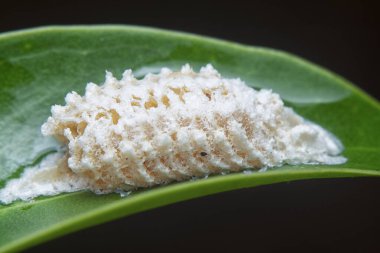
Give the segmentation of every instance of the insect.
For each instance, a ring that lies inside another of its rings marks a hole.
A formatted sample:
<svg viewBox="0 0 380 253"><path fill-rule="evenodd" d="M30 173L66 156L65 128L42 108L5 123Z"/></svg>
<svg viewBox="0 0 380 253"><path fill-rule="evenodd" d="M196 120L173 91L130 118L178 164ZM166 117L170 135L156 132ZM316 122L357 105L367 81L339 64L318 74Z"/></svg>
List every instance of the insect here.
<svg viewBox="0 0 380 253"><path fill-rule="evenodd" d="M315 163L334 164L345 162L345 158L339 155L342 150L342 145L335 137L321 127L302 118L290 108L286 107L278 94L264 89L258 91L248 86L242 80L223 78L210 64L202 68L196 73L186 64L180 71L173 71L164 67L159 74L149 74L140 80L135 79L131 70L125 71L121 80L117 80L111 73L107 72L105 83L100 86L93 83L87 84L85 94L81 96L75 92L68 93L65 99L66 105L54 105L51 110L52 114L42 126L43 135L52 136L61 141L65 148L60 157L40 168L27 173L12 183L13 198L30 198L39 195L49 195L84 189L102 193L148 187L214 174L236 172L248 168L259 169L287 164ZM33 185L43 187L31 191L29 196L21 195L22 189L21 185ZM0 197L11 190L6 188L0 193ZM40 190L48 184L50 191Z"/></svg>

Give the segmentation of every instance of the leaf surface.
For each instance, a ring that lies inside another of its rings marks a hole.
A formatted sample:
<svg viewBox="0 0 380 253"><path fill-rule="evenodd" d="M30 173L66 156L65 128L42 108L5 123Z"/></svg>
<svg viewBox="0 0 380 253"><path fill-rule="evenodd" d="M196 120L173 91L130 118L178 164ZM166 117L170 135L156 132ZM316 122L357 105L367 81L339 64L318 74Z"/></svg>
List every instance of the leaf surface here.
<svg viewBox="0 0 380 253"><path fill-rule="evenodd" d="M303 116L321 125L336 135L345 145L344 156L348 158L347 164L333 166L285 166L264 172L238 173L173 184L136 192L122 199L118 194L96 195L86 192L80 192L39 199L32 202L17 202L8 206L0 206L0 251L17 251L70 232L145 210L189 199L234 189L301 179L367 176L380 176L380 106L378 102L342 78L311 63L286 53L274 50L247 46L186 34L146 28L125 26L79 26L75 27L49 27L2 34L0 38L0 188L9 180L20 175L25 167L37 163L59 145L51 139L42 137L39 128L50 114L51 104L63 104L65 94L74 90L82 95L87 82L103 83L105 70L112 71L119 79L124 70L130 68L140 77L149 72L156 71L165 66L177 69L188 62L196 69L210 62L223 76L240 78L254 88L270 88L281 95L285 102Z"/></svg>

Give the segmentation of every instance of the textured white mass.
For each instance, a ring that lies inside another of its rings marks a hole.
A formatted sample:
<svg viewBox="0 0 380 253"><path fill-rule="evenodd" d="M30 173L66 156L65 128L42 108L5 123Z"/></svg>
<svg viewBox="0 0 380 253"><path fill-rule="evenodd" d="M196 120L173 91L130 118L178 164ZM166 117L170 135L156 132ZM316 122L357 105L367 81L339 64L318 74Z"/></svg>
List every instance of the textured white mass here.
<svg viewBox="0 0 380 253"><path fill-rule="evenodd" d="M338 164L346 161L340 154L342 146L338 140L321 127L304 119L295 113L291 108L285 107L279 95L264 89L257 91L249 87L242 80L223 78L211 65L201 68L200 73L195 72L186 64L178 73L164 67L159 74L147 74L143 80L136 80L130 70L125 71L121 80L115 78L107 71L105 83L101 86L91 83L87 85L85 95L81 96L74 92L67 94L65 106L55 105L51 109L52 115L42 127L42 133L46 136L53 136L67 145L67 152L60 160L60 167L50 163L50 171L59 170L61 175L54 174L56 188L45 191L36 189L25 195L22 189L15 190L15 186L22 184L26 187L44 176L43 168L29 170L19 179L12 181L0 194L0 199L4 202L9 202L15 199L28 199L40 195L49 195L86 189L99 193L104 193L122 189L126 190L157 185L225 172L234 172L248 168L259 169L287 164ZM9 198L4 201L7 189L12 186L14 198Z"/></svg>
<svg viewBox="0 0 380 253"><path fill-rule="evenodd" d="M48 155L39 165L26 168L23 174L20 178L9 181L4 189L0 190L0 203L8 204L18 199L23 200L30 200L38 196L48 196L55 195L60 193L84 190L89 188L89 183L87 179L76 175L67 167L67 155L60 152L54 154Z"/></svg>

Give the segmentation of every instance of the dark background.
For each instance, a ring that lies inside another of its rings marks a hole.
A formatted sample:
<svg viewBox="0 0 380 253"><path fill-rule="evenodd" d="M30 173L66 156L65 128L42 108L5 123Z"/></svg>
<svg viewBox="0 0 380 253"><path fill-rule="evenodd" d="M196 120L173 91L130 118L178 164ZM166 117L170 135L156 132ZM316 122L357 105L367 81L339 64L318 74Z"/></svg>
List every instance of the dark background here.
<svg viewBox="0 0 380 253"><path fill-rule="evenodd" d="M153 210L78 232L37 247L28 252L121 252L154 252L212 251L227 252L245 251L258 252L380 252L380 192L379 179L331 179L302 181L265 186L214 195ZM380 10L374 1L256 1L195 2L179 0L175 2L153 1L65 1L10 1L0 4L0 32L37 26L59 24L131 24L158 27L195 33L243 43L285 50L303 57L338 73L379 99L378 83L380 47Z"/></svg>

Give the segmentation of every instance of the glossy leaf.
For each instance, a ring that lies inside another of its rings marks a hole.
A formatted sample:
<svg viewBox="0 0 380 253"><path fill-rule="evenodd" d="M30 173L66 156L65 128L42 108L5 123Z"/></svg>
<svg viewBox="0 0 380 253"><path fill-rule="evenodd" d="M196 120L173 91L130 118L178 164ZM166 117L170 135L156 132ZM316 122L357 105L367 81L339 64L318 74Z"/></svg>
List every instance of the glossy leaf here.
<svg viewBox="0 0 380 253"><path fill-rule="evenodd" d="M116 194L103 195L81 192L38 199L32 202L18 202L8 206L0 206L0 251L17 251L73 231L145 210L196 197L241 188L300 179L367 176L380 176L380 136L377 131L380 126L380 107L379 103L342 78L295 56L274 50L252 47L191 35L144 28L123 26L93 26L89 27L51 27L8 33L0 35L0 188L10 179L18 176L26 166L39 162L46 153L51 152L59 145L52 140L42 137L39 130L40 126L49 115L51 104L62 104L65 93L74 90L82 93L87 82L103 83L105 70L113 71L119 78L124 69L131 68L140 76L164 66L178 68L187 62L196 68L211 62L224 76L239 77L251 86L258 88L270 88L281 94L282 98L301 115L321 125L336 135L345 145L344 155L349 159L346 164L335 166L286 166L264 172L239 173L173 184L137 192L123 198Z"/></svg>

